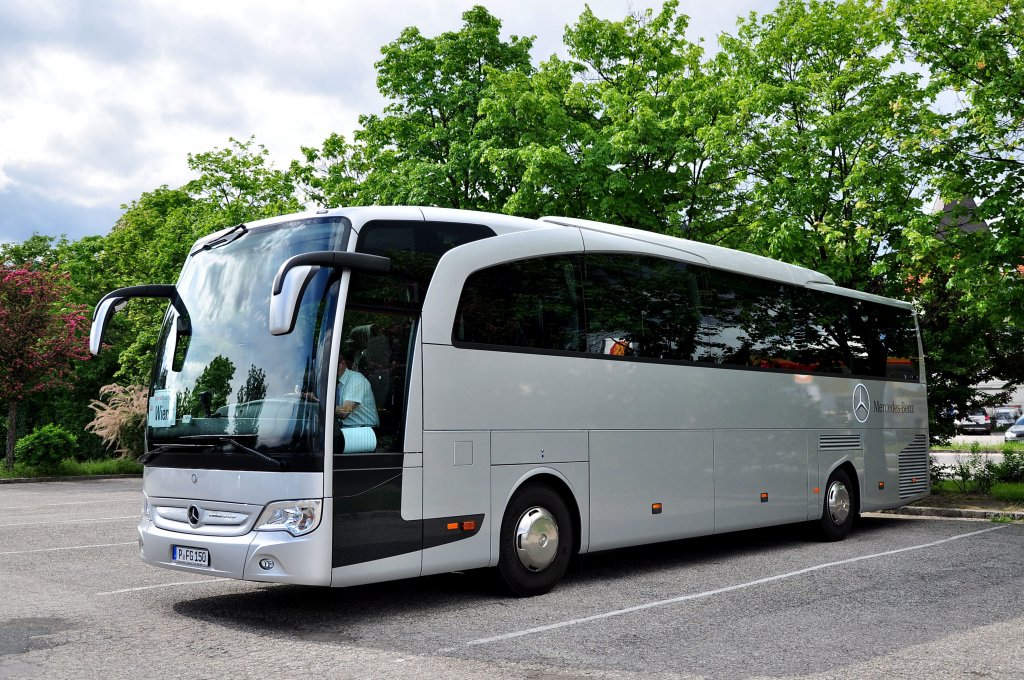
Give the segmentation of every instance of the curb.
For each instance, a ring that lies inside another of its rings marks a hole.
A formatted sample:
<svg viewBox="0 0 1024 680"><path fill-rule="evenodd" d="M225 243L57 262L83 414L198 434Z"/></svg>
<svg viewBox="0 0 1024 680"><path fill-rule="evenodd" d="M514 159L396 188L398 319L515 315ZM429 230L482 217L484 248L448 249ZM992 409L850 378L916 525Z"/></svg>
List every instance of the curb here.
<svg viewBox="0 0 1024 680"><path fill-rule="evenodd" d="M905 506L900 508L879 511L882 513L909 516L921 516L951 518L1014 521L1024 521L1024 512L1014 512L994 510L983 510L948 508L941 508L918 506Z"/></svg>
<svg viewBox="0 0 1024 680"><path fill-rule="evenodd" d="M82 481L89 480L121 479L130 478L141 478L142 474L112 474L108 475L96 475L62 476L35 477L23 478L0 478L0 485L7 484L14 484L44 482Z"/></svg>

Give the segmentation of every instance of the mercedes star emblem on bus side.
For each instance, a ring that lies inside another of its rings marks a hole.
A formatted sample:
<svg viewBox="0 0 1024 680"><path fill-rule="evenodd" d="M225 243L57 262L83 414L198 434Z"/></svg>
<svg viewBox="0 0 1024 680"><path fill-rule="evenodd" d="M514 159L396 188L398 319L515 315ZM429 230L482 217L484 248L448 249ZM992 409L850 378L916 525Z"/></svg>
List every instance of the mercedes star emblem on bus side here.
<svg viewBox="0 0 1024 680"><path fill-rule="evenodd" d="M200 521L200 511L198 507L194 505L190 505L187 510L187 514L190 525L194 527L198 525Z"/></svg>
<svg viewBox="0 0 1024 680"><path fill-rule="evenodd" d="M863 423L867 421L870 414L870 409L869 405L870 397L867 388L862 384L857 384L853 392L853 413L858 422Z"/></svg>

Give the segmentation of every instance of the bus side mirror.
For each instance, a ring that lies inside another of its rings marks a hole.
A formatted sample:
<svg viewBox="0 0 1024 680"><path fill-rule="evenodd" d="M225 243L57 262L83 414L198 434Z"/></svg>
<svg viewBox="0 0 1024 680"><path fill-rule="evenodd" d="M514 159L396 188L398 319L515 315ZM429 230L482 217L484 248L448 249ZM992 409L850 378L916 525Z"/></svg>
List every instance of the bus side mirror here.
<svg viewBox="0 0 1024 680"><path fill-rule="evenodd" d="M270 303L269 325L271 335L284 335L292 332L297 318L299 305L303 294L309 283L319 270L319 266L304 265L290 268L283 277L280 289L272 292Z"/></svg>
<svg viewBox="0 0 1024 680"><path fill-rule="evenodd" d="M102 299L95 309L93 320L90 331L89 349L92 355L98 355L102 345L102 339L110 319L116 311L120 310L126 303L126 299L122 298L109 298L109 296Z"/></svg>
<svg viewBox="0 0 1024 680"><path fill-rule="evenodd" d="M101 349L103 336L113 314L124 306L129 298L143 297L160 298L168 298L177 310L181 318L188 319L187 311L174 285L166 284L134 286L118 289L106 295L100 300L95 309L90 334L90 351L93 356L98 355Z"/></svg>
<svg viewBox="0 0 1024 680"><path fill-rule="evenodd" d="M271 335L284 335L292 332L297 318L299 305L306 288L312 279L322 267L337 269L354 269L371 272L384 273L390 271L390 258L368 254L333 251L315 251L294 256L285 261L280 267L274 279L270 303L269 325Z"/></svg>

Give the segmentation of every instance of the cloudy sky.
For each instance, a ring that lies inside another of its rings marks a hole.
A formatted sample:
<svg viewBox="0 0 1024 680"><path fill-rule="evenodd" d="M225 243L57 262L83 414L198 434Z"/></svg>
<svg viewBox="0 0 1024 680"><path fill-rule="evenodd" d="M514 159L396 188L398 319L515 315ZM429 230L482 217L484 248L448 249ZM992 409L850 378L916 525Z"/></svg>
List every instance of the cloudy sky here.
<svg viewBox="0 0 1024 680"><path fill-rule="evenodd" d="M161 185L179 186L190 179L186 155L226 146L230 137L246 140L251 134L269 149L276 168L285 169L303 146L317 146L333 131L350 138L360 114L380 112L384 103L376 89L374 65L381 46L395 39L404 27L414 25L430 36L461 27L461 12L480 3L502 20L505 35L536 35L533 58L538 63L554 53L565 54L562 38L565 25L576 22L585 2L571 0L145 0L0 0L0 242L24 240L34 232L76 239L86 235L107 233L122 211L120 206ZM681 10L691 17L689 38L714 46L718 33L734 31L737 16L770 10L775 0L681 0ZM618 20L630 13L661 5L659 0L592 0L588 3L598 16Z"/></svg>

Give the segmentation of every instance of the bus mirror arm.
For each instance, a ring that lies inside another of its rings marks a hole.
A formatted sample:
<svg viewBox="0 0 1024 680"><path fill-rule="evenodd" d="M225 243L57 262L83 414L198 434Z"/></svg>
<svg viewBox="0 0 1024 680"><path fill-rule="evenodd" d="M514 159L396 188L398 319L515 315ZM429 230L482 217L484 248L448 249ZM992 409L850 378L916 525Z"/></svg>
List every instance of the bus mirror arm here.
<svg viewBox="0 0 1024 680"><path fill-rule="evenodd" d="M389 258L369 254L333 251L317 251L297 255L290 258L283 263L274 277L270 305L269 326L271 335L284 335L293 331L297 316L299 304L306 287L321 267L337 269L351 269L379 273L387 273L390 269L391 262Z"/></svg>
<svg viewBox="0 0 1024 680"><path fill-rule="evenodd" d="M90 351L92 355L98 355L102 345L102 339L110 320L114 313L120 310L130 298L168 298L179 314L179 321L184 319L187 327L188 312L174 285L168 284L153 284L127 287L115 290L104 296L97 305L94 312L90 334Z"/></svg>
<svg viewBox="0 0 1024 680"><path fill-rule="evenodd" d="M283 288L286 276L291 269L301 266L307 266L326 267L338 269L349 268L378 273L387 273L390 269L390 258L362 253L358 253L334 251L316 251L296 255L285 261L281 266L275 276L272 293L274 295L280 294Z"/></svg>

